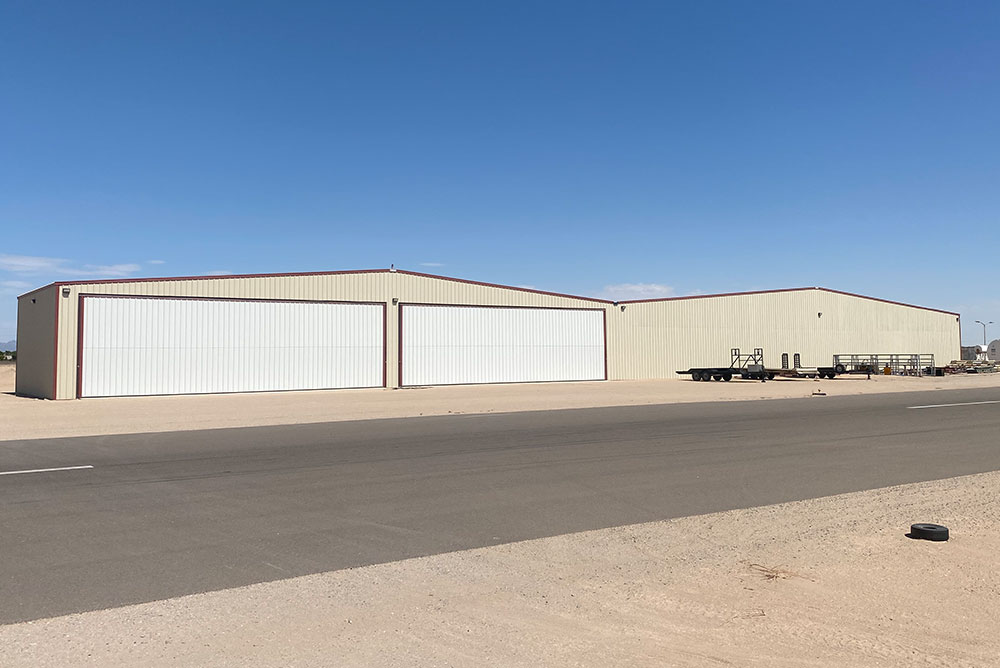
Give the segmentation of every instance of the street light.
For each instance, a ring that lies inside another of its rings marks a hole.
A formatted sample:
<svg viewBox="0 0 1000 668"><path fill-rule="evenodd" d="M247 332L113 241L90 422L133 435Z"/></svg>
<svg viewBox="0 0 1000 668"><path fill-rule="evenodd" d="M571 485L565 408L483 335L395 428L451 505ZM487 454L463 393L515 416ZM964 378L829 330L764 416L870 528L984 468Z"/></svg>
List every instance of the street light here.
<svg viewBox="0 0 1000 668"><path fill-rule="evenodd" d="M985 322L977 320L975 322L982 325L984 329L984 348L987 344L987 338L986 329L988 324L994 324L993 321Z"/></svg>

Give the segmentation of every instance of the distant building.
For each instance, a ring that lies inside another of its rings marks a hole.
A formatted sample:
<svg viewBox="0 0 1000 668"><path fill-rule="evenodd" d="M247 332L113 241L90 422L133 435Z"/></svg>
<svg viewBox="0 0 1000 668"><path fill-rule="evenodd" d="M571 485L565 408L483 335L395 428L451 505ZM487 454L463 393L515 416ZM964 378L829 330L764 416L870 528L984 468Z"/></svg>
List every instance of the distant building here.
<svg viewBox="0 0 1000 668"><path fill-rule="evenodd" d="M987 359L995 361L1000 361L1000 339L991 341L987 348Z"/></svg>
<svg viewBox="0 0 1000 668"><path fill-rule="evenodd" d="M961 346L961 360L966 361L975 361L981 350L981 346L975 345L971 346Z"/></svg>

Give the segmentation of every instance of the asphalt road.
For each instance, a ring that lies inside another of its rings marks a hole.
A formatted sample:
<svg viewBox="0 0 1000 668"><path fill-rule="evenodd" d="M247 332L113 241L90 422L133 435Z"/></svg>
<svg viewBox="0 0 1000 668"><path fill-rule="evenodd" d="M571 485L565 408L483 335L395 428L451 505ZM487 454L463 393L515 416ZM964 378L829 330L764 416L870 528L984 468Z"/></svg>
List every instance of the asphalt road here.
<svg viewBox="0 0 1000 668"><path fill-rule="evenodd" d="M467 415L167 433L0 442L0 472L72 466L94 468L0 476L0 624L153 600L361 565L577 531L767 504L1000 469L1000 389L980 390L554 411L496 415ZM910 406L975 401L999 402L912 410Z"/></svg>

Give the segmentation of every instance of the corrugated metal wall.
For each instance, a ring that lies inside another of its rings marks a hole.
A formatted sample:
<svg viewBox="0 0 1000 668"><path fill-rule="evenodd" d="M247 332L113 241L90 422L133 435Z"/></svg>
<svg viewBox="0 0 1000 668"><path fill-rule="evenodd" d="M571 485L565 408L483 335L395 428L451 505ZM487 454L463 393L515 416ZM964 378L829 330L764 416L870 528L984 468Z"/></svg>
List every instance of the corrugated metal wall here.
<svg viewBox="0 0 1000 668"><path fill-rule="evenodd" d="M390 386L396 386L398 377L397 317L399 309L391 302L395 299L404 302L562 307L592 307L602 305L599 301L515 290L500 287L398 272L378 271L256 277L233 277L110 282L69 285L69 296L59 298L59 331L57 385L59 399L76 397L77 335L78 294L182 296L248 299L286 299L379 302L387 304L388 352L387 378Z"/></svg>
<svg viewBox="0 0 1000 668"><path fill-rule="evenodd" d="M383 305L143 298L83 297L81 397L292 390L382 386L384 369Z"/></svg>
<svg viewBox="0 0 1000 668"><path fill-rule="evenodd" d="M676 378L675 371L692 365L729 363L729 348L764 346L767 363L779 365L781 352L801 353L804 364L826 364L835 353L931 353L943 364L959 356L959 324L955 315L819 290L802 290L627 304L625 310L602 301L546 294L401 272L374 272L256 277L230 277L68 285L69 296L56 296L59 306L56 378L57 398L73 398L76 392L77 295L83 293L241 298L246 299L299 299L376 302L387 304L388 385L395 386L398 381L398 308L392 303L459 304L607 309L608 368L611 379Z"/></svg>
<svg viewBox="0 0 1000 668"><path fill-rule="evenodd" d="M25 396L54 399L56 363L55 357L56 339L56 321L58 288L53 285L21 296L18 300L17 333L18 358L15 385L16 394Z"/></svg>
<svg viewBox="0 0 1000 668"><path fill-rule="evenodd" d="M731 348L738 347L749 354L755 346L764 348L766 366L780 367L781 353L800 354L804 366L830 365L834 353L909 353L934 354L937 365L945 365L959 353L959 323L955 315L815 289L802 290L627 304L624 311L615 308L607 312L612 379L677 378L676 371L694 366L729 365Z"/></svg>
<svg viewBox="0 0 1000 668"><path fill-rule="evenodd" d="M421 305L403 305L402 310L402 385L424 385L558 381L601 380L605 378L604 310L581 310Z"/></svg>

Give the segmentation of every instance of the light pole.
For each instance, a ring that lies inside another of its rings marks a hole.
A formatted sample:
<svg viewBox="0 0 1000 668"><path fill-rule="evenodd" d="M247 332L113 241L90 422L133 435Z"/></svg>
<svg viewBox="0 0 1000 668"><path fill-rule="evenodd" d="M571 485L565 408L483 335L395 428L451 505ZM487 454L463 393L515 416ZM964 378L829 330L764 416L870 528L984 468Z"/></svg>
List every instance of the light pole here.
<svg viewBox="0 0 1000 668"><path fill-rule="evenodd" d="M975 322L982 325L984 329L984 348L987 344L987 336L986 329L988 324L994 324L993 321L985 322L977 320Z"/></svg>

